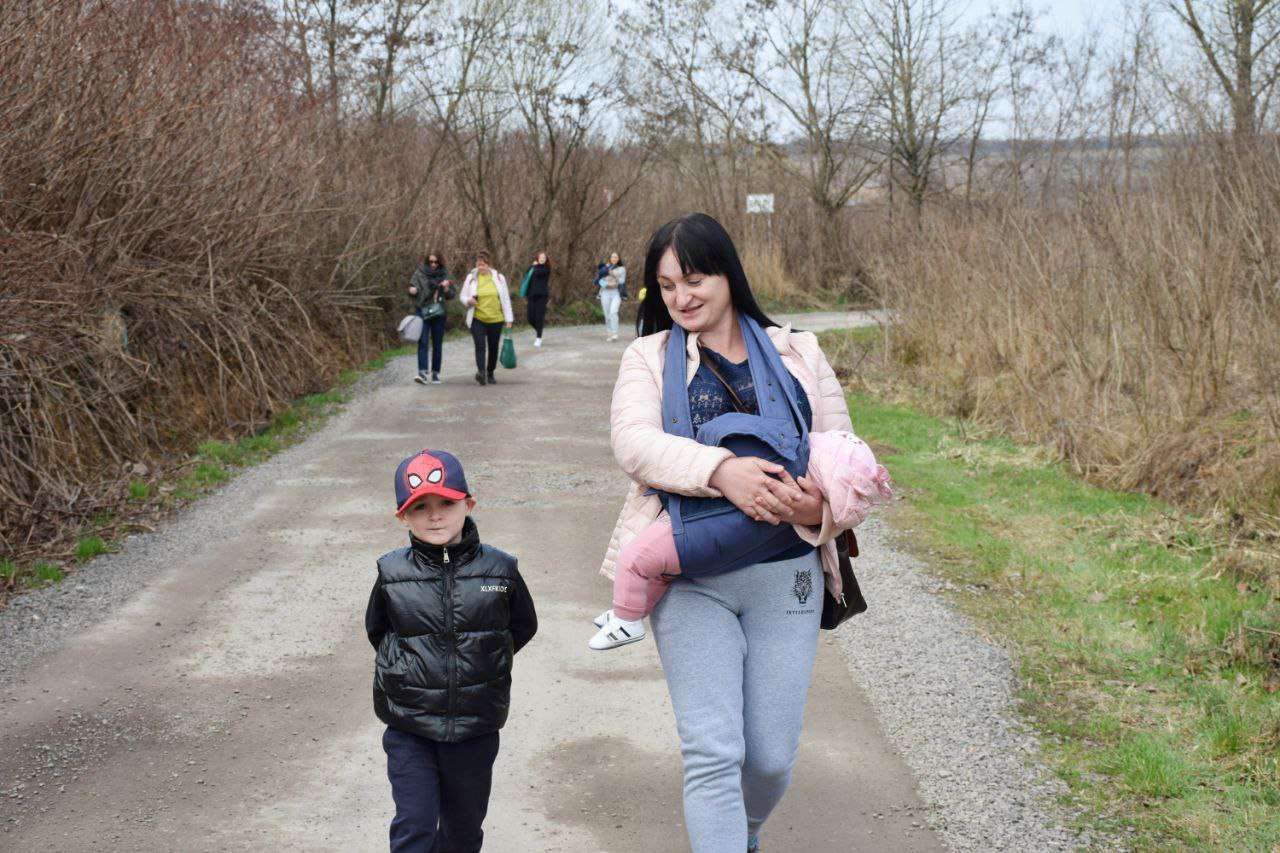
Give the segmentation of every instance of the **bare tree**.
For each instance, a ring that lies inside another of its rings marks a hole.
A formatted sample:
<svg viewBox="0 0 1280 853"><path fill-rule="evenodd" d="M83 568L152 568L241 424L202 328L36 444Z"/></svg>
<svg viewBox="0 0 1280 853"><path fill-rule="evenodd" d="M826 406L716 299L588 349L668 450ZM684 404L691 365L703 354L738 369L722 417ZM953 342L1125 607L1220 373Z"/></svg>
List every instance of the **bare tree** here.
<svg viewBox="0 0 1280 853"><path fill-rule="evenodd" d="M557 197L558 213L563 249L561 269L570 271L569 277L559 276L556 287L564 289L566 282L572 282L587 242L595 237L606 223L633 201L633 195L646 179L652 179L649 168L653 161L655 151L649 146L622 142L609 146L584 145L576 151L562 188ZM560 294L552 293L555 298L565 295L563 289ZM607 234L610 240L616 235Z"/></svg>
<svg viewBox="0 0 1280 853"><path fill-rule="evenodd" d="M1007 182L1006 190L1016 199L1022 196L1046 127L1047 103L1042 93L1052 86L1053 54L1059 42L1058 38L1041 34L1037 28L1038 17L1025 0L1019 0L1009 14L1003 61L1000 71L1000 86L1008 107L1006 122L1005 153L996 172L1005 174Z"/></svg>
<svg viewBox="0 0 1280 853"><path fill-rule="evenodd" d="M311 13L311 4L305 0L282 0L282 30L288 41L284 46L284 50L294 52L299 58L301 83L308 102L315 102L316 92L312 37L317 23Z"/></svg>
<svg viewBox="0 0 1280 853"><path fill-rule="evenodd" d="M442 142L422 169L422 175L410 197L415 201L435 176L440 156L449 155L458 200L477 216L485 245L502 253L510 235L499 201L500 166L498 155L512 105L503 80L505 58L500 47L510 41L518 0L445 0L439 13L451 38L431 45L426 57L412 69L416 95L410 107L424 110Z"/></svg>
<svg viewBox="0 0 1280 853"><path fill-rule="evenodd" d="M313 29L322 41L327 80L328 96L331 111L337 116L341 108L344 82L347 77L346 66L361 49L361 32L369 13L368 0L309 0L316 25Z"/></svg>
<svg viewBox="0 0 1280 853"><path fill-rule="evenodd" d="M1156 56L1155 20L1151 3L1145 0L1126 6L1123 33L1115 49L1106 72L1107 101L1108 107L1106 136L1108 154L1117 149L1121 158L1119 185L1124 198L1132 196L1135 154L1144 136L1152 135L1157 129L1160 95L1153 81L1154 63Z"/></svg>
<svg viewBox="0 0 1280 853"><path fill-rule="evenodd" d="M745 36L722 53L722 61L757 86L767 101L781 113L785 123L779 130L795 139L796 145L776 141L774 133L760 141L764 150L788 173L802 182L822 219L819 266L822 275L842 270L845 261L841 217L847 203L876 173L880 162L873 146L877 105L882 95L860 58L860 36L839 0L802 0L792 3L769 0L748 0L742 14Z"/></svg>
<svg viewBox="0 0 1280 853"><path fill-rule="evenodd" d="M1096 28L1091 28L1073 38L1057 40L1052 47L1051 81L1045 101L1048 119L1044 160L1040 178L1040 200L1042 205L1049 206L1065 198L1078 198L1081 190L1096 183L1095 158L1090 156L1096 142L1105 132L1106 101L1101 36ZM1074 167L1075 176L1074 192L1064 193L1064 173ZM1105 165L1106 156L1096 161Z"/></svg>
<svg viewBox="0 0 1280 853"><path fill-rule="evenodd" d="M967 205L972 205L978 168L984 138L993 117L993 106L1000 97L1010 95L1014 88L1013 81L1021 75L1016 68L1034 54L1027 46L1036 39L1034 14L1021 2L1006 10L994 10L970 33L972 57L966 81L968 110L964 130L964 198Z"/></svg>
<svg viewBox="0 0 1280 853"><path fill-rule="evenodd" d="M906 194L917 224L939 160L961 135L961 109L970 98L968 77L975 66L977 40L969 33L960 32L954 18L938 0L862 0L854 26L867 32L865 59L872 65L878 78L878 89L885 94L885 122L892 179Z"/></svg>
<svg viewBox="0 0 1280 853"><path fill-rule="evenodd" d="M625 70L624 80L630 108L639 118L638 127L646 143L695 187L701 204L731 223L740 215L757 143L762 134L761 103L750 80L721 61L723 34L734 27L734 11L710 0L646 0L638 9L623 16L620 29L636 53L636 62Z"/></svg>
<svg viewBox="0 0 1280 853"><path fill-rule="evenodd" d="M377 27L369 34L377 39L378 52L371 62L373 69L374 100L373 117L375 124L382 124L387 113L389 103L396 80L396 62L404 48L410 43L412 28L433 0L386 0L379 11ZM434 38L429 34L426 39L429 44Z"/></svg>
<svg viewBox="0 0 1280 853"><path fill-rule="evenodd" d="M371 12L370 0L281 0L280 30L287 38L281 47L298 58L299 84L310 102L322 97L327 103L334 118L342 112L344 96L349 94L348 82L357 77L354 67L359 61Z"/></svg>
<svg viewBox="0 0 1280 853"><path fill-rule="evenodd" d="M1276 0L1166 0L1166 5L1191 35L1202 58L1218 83L1229 104L1233 136L1238 140L1250 140L1255 136L1280 74L1276 45L1280 35L1280 3Z"/></svg>
<svg viewBox="0 0 1280 853"><path fill-rule="evenodd" d="M533 1L522 10L513 48L508 58L506 78L521 131L518 136L533 163L535 184L522 209L527 213L521 239L525 255L547 244L560 195L569 181L570 171L580 165L579 151L588 143L592 133L617 103L617 62L585 37L603 12L595 0L566 4Z"/></svg>

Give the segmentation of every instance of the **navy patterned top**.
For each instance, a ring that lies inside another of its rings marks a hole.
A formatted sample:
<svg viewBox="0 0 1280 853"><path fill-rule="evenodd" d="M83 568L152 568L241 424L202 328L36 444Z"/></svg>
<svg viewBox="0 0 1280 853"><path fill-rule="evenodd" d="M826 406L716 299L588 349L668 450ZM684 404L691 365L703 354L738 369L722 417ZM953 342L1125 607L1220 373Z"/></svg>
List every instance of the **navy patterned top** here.
<svg viewBox="0 0 1280 853"><path fill-rule="evenodd" d="M702 425L720 415L735 411L732 399L722 384L704 363L699 366L688 388L692 425L696 432ZM717 353L704 347L700 351L714 362L721 375L733 386L734 390L750 412L758 411L754 386L748 359L736 364ZM812 412L809 400L798 379L792 376L798 405L807 426L812 430Z"/></svg>
<svg viewBox="0 0 1280 853"><path fill-rule="evenodd" d="M720 415L735 411L732 399L721 382L703 362L699 366L688 388L692 424L695 432L705 423ZM707 359L713 360L720 373L731 385L744 405L752 412L759 411L748 359L736 364L717 353L704 347L701 351ZM798 379L792 375L797 403L807 426L812 429L812 410L808 397ZM814 552L814 546L803 543L761 562L774 562L798 558Z"/></svg>

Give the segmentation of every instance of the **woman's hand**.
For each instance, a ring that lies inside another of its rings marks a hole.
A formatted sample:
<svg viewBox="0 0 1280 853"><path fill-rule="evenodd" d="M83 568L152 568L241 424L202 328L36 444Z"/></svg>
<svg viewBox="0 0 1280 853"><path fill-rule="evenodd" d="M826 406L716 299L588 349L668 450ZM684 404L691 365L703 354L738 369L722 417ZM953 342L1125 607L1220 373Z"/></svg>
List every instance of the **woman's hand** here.
<svg viewBox="0 0 1280 853"><path fill-rule="evenodd" d="M411 295L415 295L418 293L418 289L414 286L410 286L408 289L408 293Z"/></svg>
<svg viewBox="0 0 1280 853"><path fill-rule="evenodd" d="M716 469L709 481L709 485L719 491L749 517L776 525L781 523L783 516L792 514L792 505L803 501L804 493L793 481L788 484L771 475L786 475L784 467L756 457L734 457L725 460Z"/></svg>
<svg viewBox="0 0 1280 853"><path fill-rule="evenodd" d="M802 498L789 506L790 513L781 515L784 520L792 524L807 526L821 526L823 519L823 505L825 498L815 482L804 476L793 480L788 472L784 471L782 475L784 483L793 484L802 492Z"/></svg>
<svg viewBox="0 0 1280 853"><path fill-rule="evenodd" d="M513 323L509 322L505 323L505 329L510 329L513 327Z"/></svg>

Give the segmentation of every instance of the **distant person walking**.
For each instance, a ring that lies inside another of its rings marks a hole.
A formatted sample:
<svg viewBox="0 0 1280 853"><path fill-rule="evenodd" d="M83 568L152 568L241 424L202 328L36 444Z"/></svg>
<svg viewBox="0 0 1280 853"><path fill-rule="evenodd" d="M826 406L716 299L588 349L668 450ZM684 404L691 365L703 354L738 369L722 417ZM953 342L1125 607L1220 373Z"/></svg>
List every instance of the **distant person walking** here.
<svg viewBox="0 0 1280 853"><path fill-rule="evenodd" d="M608 260L597 268L597 283L604 312L607 335L606 340L615 342L618 338L619 320L619 312L626 281L626 267L617 253L612 253Z"/></svg>
<svg viewBox="0 0 1280 853"><path fill-rule="evenodd" d="M476 254L474 267L468 274L461 289L460 300L468 309L466 321L473 337L477 370L475 378L479 385L496 384L495 374L502 330L513 326L513 314L507 282L504 276L491 267L489 252L481 251Z"/></svg>
<svg viewBox="0 0 1280 853"><path fill-rule="evenodd" d="M443 342L446 319L445 305L453 296L453 284L449 279L443 256L436 252L430 252L413 274L408 292L414 299L414 311L423 319L424 327L418 342L417 366L418 370L415 381L421 384L440 384Z"/></svg>
<svg viewBox="0 0 1280 853"><path fill-rule="evenodd" d="M525 274L529 276L527 291L525 295L528 321L535 332L534 347L541 347L547 307L549 298L550 263L546 252L541 252L536 255L533 263Z"/></svg>
<svg viewBox="0 0 1280 853"><path fill-rule="evenodd" d="M635 336L640 337L642 333L643 321L643 312L642 307L646 297L647 291L646 287L642 283L637 295L637 302L640 307L637 311L635 322Z"/></svg>

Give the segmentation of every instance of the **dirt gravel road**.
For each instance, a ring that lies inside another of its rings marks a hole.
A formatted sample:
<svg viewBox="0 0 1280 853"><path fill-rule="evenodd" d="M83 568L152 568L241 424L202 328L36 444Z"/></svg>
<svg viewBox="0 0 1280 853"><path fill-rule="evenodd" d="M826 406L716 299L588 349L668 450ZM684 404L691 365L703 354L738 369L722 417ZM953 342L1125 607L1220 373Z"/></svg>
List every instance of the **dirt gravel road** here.
<svg viewBox="0 0 1280 853"><path fill-rule="evenodd" d="M400 543L403 533L392 515L391 472L400 457L428 445L458 452L479 500L476 517L483 538L517 555L540 612L541 632L517 660L512 716L503 734L485 847L491 851L675 851L688 849L682 831L678 742L652 641L604 654L587 650L591 618L608 602L609 588L596 571L627 483L610 456L607 428L609 397L623 343L606 343L595 327L549 331L546 348L533 350L527 335L517 337L521 366L485 389L471 382L469 340L448 343L444 386L413 385L411 359L397 359L321 430L121 551L93 563L56 590L28 596L5 615L0 637L0 764L0 848L8 850L384 850L391 803L370 695L371 650L361 631L376 556ZM938 850L907 768L882 735L835 642L823 637L794 786L765 833L769 851ZM848 315L806 316L804 326L850 325Z"/></svg>

